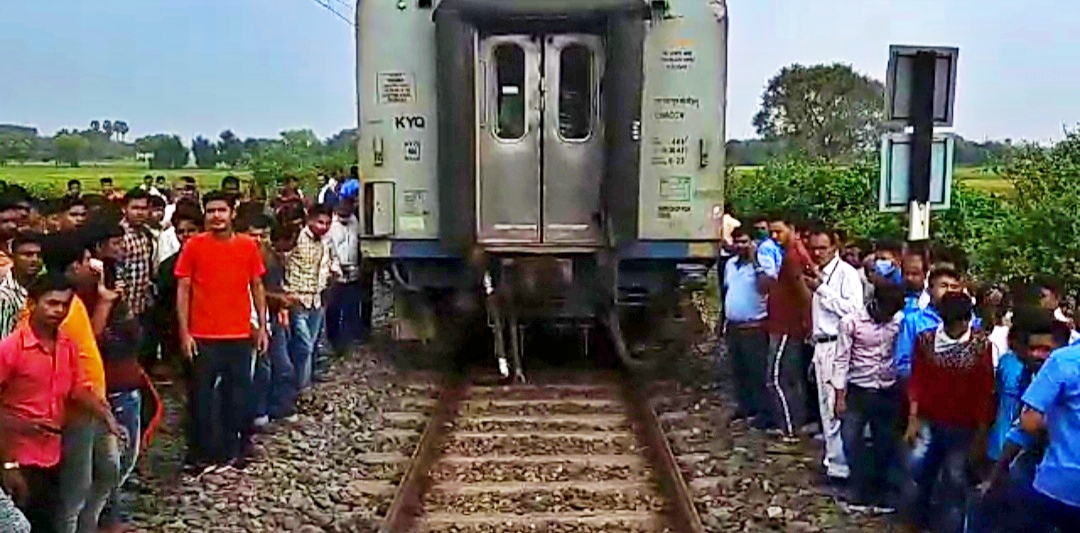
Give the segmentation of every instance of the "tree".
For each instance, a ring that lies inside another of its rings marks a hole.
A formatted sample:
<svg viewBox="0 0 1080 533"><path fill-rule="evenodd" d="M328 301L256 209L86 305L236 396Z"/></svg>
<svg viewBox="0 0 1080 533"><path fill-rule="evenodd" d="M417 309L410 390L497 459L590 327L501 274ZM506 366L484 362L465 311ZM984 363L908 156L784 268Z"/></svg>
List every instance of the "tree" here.
<svg viewBox="0 0 1080 533"><path fill-rule="evenodd" d="M85 157L91 143L81 135L70 133L64 133L58 135L55 139L55 144L56 156L59 162L65 163L73 167L78 167L80 162Z"/></svg>
<svg viewBox="0 0 1080 533"><path fill-rule="evenodd" d="M90 130L94 132L96 132L100 131L101 127L101 125L100 121L95 119L90 122Z"/></svg>
<svg viewBox="0 0 1080 533"><path fill-rule="evenodd" d="M12 160L22 163L26 162L30 157L33 151L34 147L35 138L21 133L6 133L0 132L0 166L5 166L7 162Z"/></svg>
<svg viewBox="0 0 1080 533"><path fill-rule="evenodd" d="M181 140L177 135L157 134L136 139L135 144L137 152L148 153L152 154L149 165L150 169L177 169L182 168L187 165L189 154L188 149L183 145Z"/></svg>
<svg viewBox="0 0 1080 533"><path fill-rule="evenodd" d="M233 168L237 166L242 162L245 152L243 143L240 140L231 130L224 130L219 136L217 147L218 160Z"/></svg>
<svg viewBox="0 0 1080 533"><path fill-rule="evenodd" d="M113 128L117 133L121 140L125 137L129 130L128 124L124 121L117 120L113 122Z"/></svg>
<svg viewBox="0 0 1080 533"><path fill-rule="evenodd" d="M768 140L782 140L788 142L790 147L812 157L853 159L859 153L876 146L883 131L884 101L884 87L880 82L854 71L850 66L841 64L806 66L795 64L784 68L770 80L762 97L761 109L752 120L759 135Z"/></svg>
<svg viewBox="0 0 1080 533"><path fill-rule="evenodd" d="M107 137L111 142L113 136L114 130L114 125L111 121L107 119L103 121L102 126L103 132Z"/></svg>
<svg viewBox="0 0 1080 533"><path fill-rule="evenodd" d="M217 150L214 144L204 137L198 136L193 140L192 151L196 162L196 166L201 169L211 169L215 167L218 160L218 155Z"/></svg>

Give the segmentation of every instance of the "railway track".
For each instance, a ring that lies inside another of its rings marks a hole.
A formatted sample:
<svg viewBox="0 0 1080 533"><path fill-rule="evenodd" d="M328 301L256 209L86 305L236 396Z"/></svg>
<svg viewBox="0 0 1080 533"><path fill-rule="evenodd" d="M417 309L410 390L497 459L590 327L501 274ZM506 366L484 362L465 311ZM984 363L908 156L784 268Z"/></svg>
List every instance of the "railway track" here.
<svg viewBox="0 0 1080 533"><path fill-rule="evenodd" d="M639 388L630 378L615 372L533 374L529 385L502 386L478 376L448 381L438 388L429 418L398 485L379 533L514 533L518 532L695 533L704 531L661 426Z"/></svg>

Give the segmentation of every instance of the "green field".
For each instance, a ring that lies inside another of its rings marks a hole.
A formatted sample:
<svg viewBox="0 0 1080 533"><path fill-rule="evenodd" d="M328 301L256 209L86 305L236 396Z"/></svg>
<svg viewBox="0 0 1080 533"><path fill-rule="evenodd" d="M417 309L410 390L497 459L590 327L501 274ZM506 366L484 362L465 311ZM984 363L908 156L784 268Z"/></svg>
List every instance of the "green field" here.
<svg viewBox="0 0 1080 533"><path fill-rule="evenodd" d="M170 184L177 182L181 176L192 176L202 190L219 188L222 178L232 173L244 181L251 177L248 171L220 169L207 170L194 168L187 168L176 170L149 170L146 164L133 161L118 161L116 162L96 162L84 163L78 167L58 166L48 163L9 164L0 168L0 179L10 183L16 183L35 190L49 189L61 192L69 179L80 179L84 192L90 193L97 192L100 178L111 177L117 187L125 189L142 184L143 176L149 174L154 176L165 175Z"/></svg>
<svg viewBox="0 0 1080 533"><path fill-rule="evenodd" d="M1007 194L1011 193L1013 189L1011 184L1004 180L991 167L956 167L954 170L954 177L956 181L964 183L978 189L993 193L1002 193ZM758 167L748 166L736 167L736 171L740 173L750 172Z"/></svg>
<svg viewBox="0 0 1080 533"><path fill-rule="evenodd" d="M45 163L10 164L0 168L0 179L10 183L16 183L38 190L46 188L61 192L67 181L73 178L81 180L85 192L96 192L99 178L111 177L118 186L126 189L141 184L145 174L165 175L171 184L183 176L193 176L202 190L211 189L220 186L221 179L228 174L233 174L245 181L250 178L250 173L242 170L215 169L211 170L188 168L177 170L149 170L145 164L129 161L85 163L76 168ZM957 180L989 192L1009 193L1013 188L989 167L960 167L955 169L955 176ZM737 172L750 172L754 167L738 167Z"/></svg>

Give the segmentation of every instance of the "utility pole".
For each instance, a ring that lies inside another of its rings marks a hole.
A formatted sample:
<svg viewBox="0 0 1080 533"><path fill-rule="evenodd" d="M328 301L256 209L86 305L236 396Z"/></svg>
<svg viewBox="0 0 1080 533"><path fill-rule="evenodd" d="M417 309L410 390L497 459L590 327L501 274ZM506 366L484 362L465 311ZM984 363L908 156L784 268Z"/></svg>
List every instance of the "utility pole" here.
<svg viewBox="0 0 1080 533"><path fill-rule="evenodd" d="M930 188L932 169L932 146L934 130L934 109L935 77L937 54L930 51L920 51L915 54L911 79L911 87L910 114L913 131L910 148L909 189L909 227L908 240L914 242L929 239L930 210Z"/></svg>

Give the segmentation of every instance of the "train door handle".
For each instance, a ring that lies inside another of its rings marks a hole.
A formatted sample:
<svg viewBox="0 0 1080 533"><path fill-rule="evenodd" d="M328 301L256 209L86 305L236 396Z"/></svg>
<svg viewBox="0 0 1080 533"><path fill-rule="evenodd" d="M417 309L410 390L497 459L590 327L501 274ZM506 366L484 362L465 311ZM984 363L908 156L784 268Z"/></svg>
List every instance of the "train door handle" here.
<svg viewBox="0 0 1080 533"><path fill-rule="evenodd" d="M699 164L700 168L706 168L709 164L709 160L708 145L706 139L700 137L699 142Z"/></svg>
<svg viewBox="0 0 1080 533"><path fill-rule="evenodd" d="M379 167L383 166L384 162L384 143L382 137L377 136L373 138L373 148L374 166Z"/></svg>

